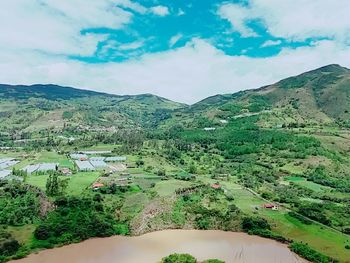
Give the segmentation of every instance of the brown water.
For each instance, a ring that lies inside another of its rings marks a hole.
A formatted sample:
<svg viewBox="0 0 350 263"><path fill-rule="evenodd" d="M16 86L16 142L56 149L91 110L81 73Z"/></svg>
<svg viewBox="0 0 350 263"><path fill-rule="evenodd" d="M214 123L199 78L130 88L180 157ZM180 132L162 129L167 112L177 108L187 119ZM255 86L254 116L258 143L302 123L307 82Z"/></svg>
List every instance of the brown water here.
<svg viewBox="0 0 350 263"><path fill-rule="evenodd" d="M83 242L49 250L46 250L17 261L13 261L13 263L155 263L160 261L160 259L172 253L188 253L193 255L199 260L214 258L223 260L227 263L287 263L306 262L290 251L286 245L267 239L242 233L215 231L185 230L166 230L150 233L136 237L130 237L116 236L108 238L94 239L88 240Z"/></svg>

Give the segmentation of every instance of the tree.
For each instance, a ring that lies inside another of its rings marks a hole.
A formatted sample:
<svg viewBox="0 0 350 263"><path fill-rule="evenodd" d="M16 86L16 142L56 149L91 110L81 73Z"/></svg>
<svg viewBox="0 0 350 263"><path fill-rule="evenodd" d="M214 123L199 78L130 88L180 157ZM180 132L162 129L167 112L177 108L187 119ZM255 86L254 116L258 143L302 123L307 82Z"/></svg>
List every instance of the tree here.
<svg viewBox="0 0 350 263"><path fill-rule="evenodd" d="M60 193L64 193L68 186L68 183L70 179L68 178L60 180L59 181L59 185Z"/></svg>
<svg viewBox="0 0 350 263"><path fill-rule="evenodd" d="M46 192L48 196L56 196L64 193L68 186L69 178L63 179L59 179L57 171L52 173L50 173L46 183Z"/></svg>
<svg viewBox="0 0 350 263"><path fill-rule="evenodd" d="M166 172L164 168L160 169L159 169L157 173L158 176L165 176L166 174Z"/></svg>
<svg viewBox="0 0 350 263"><path fill-rule="evenodd" d="M189 167L189 173L194 174L197 172L197 168L193 162L192 162Z"/></svg>
<svg viewBox="0 0 350 263"><path fill-rule="evenodd" d="M139 167L140 167L144 165L144 161L141 159L140 159L136 161L136 166Z"/></svg>

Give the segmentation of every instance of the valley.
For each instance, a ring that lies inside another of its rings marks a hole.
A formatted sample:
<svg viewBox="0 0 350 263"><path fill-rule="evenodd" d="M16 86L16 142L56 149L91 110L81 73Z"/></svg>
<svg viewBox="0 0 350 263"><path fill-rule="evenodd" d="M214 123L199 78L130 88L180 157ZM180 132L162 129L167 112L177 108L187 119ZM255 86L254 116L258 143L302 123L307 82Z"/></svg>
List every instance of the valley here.
<svg viewBox="0 0 350 263"><path fill-rule="evenodd" d="M0 262L19 258L41 250L79 242L94 237L106 237L115 235L136 236L165 229L219 230L246 233L276 240L287 245L292 251L311 262L350 262L350 70L337 65L329 65L259 89L211 97L192 105L185 105L152 95L119 96L56 86L37 85L20 87L0 85L0 164L5 163L0 173Z"/></svg>

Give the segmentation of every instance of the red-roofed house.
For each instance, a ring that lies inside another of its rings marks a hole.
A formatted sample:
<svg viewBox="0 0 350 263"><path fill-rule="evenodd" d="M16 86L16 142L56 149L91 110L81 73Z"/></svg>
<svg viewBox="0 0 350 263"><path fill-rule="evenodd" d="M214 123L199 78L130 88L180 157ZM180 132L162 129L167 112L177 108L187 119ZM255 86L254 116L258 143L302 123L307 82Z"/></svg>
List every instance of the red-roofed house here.
<svg viewBox="0 0 350 263"><path fill-rule="evenodd" d="M211 185L211 188L216 189L221 189L221 185L217 183L215 183Z"/></svg>
<svg viewBox="0 0 350 263"><path fill-rule="evenodd" d="M94 183L92 186L93 190L97 190L105 185L101 183Z"/></svg>
<svg viewBox="0 0 350 263"><path fill-rule="evenodd" d="M267 209L278 210L278 206L274 204L263 204L263 207Z"/></svg>

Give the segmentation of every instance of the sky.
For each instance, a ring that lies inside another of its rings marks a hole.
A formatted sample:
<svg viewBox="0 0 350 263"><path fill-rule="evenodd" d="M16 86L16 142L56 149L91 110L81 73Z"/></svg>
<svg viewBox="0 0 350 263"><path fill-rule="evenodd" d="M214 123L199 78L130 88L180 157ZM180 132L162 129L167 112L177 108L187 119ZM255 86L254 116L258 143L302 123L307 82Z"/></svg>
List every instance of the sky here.
<svg viewBox="0 0 350 263"><path fill-rule="evenodd" d="M242 90L257 88L300 73L329 64L335 63L350 68L350 0L234 0L230 1L208 0L28 0L2 0L0 12L0 83L13 84L56 84L122 95L150 93L181 102L192 104L211 95L236 92Z"/></svg>

